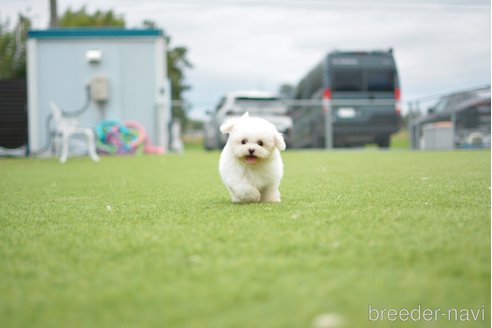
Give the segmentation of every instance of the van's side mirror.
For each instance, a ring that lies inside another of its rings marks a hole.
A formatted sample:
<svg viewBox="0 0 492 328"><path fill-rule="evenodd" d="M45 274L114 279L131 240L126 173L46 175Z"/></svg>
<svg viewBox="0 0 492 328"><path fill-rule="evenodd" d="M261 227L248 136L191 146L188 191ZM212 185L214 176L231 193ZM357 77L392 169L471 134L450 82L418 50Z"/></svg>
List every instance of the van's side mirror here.
<svg viewBox="0 0 492 328"><path fill-rule="evenodd" d="M205 110L205 114L210 116L213 115L213 111L211 110Z"/></svg>
<svg viewBox="0 0 492 328"><path fill-rule="evenodd" d="M428 114L432 114L435 113L435 108L433 107L429 107L431 108L428 108L427 112Z"/></svg>

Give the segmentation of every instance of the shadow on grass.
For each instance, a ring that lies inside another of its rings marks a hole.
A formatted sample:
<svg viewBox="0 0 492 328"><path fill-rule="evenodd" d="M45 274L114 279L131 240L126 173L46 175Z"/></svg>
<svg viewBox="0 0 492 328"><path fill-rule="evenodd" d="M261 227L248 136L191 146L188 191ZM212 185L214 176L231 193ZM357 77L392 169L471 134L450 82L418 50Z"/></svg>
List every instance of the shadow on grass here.
<svg viewBox="0 0 492 328"><path fill-rule="evenodd" d="M282 202L278 203L272 202L234 202L228 198L220 197L222 198L213 198L203 199L203 202L199 202L201 203L209 205L234 206L239 206L237 207L246 206L262 206L271 205L278 206L282 205Z"/></svg>

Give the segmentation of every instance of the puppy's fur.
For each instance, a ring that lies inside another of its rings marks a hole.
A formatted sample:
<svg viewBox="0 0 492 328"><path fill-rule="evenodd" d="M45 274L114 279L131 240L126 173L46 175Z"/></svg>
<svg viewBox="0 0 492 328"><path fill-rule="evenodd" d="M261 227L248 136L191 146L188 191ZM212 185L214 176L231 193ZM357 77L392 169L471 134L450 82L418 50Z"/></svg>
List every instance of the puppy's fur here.
<svg viewBox="0 0 492 328"><path fill-rule="evenodd" d="M242 117L226 121L220 128L221 132L229 135L228 140L220 156L219 169L221 177L231 196L233 202L281 202L280 194L278 190L283 173L283 164L280 154L286 147L282 134L278 132L274 125L266 120L256 117L250 117L246 112Z"/></svg>

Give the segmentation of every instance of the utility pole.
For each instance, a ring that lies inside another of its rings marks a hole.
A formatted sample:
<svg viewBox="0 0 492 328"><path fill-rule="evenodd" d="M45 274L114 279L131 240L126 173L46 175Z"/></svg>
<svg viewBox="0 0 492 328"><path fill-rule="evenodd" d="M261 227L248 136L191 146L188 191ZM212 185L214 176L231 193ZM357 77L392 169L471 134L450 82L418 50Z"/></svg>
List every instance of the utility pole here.
<svg viewBox="0 0 492 328"><path fill-rule="evenodd" d="M57 0L49 0L50 4L50 25L49 23L50 28L53 28L58 27L57 5Z"/></svg>

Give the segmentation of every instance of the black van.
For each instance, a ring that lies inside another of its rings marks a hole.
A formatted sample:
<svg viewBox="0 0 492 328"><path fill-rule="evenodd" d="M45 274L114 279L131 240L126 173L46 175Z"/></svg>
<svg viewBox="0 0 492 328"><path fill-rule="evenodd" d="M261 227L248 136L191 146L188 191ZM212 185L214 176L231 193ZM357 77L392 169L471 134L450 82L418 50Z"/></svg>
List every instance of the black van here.
<svg viewBox="0 0 492 328"><path fill-rule="evenodd" d="M306 148L359 146L370 143L375 143L380 147L388 147L390 142L390 136L399 130L401 121L400 110L400 88L397 69L392 50L384 52L380 51L368 52L331 52L313 69L304 77L296 87L290 113L293 119L294 123L290 138L292 146Z"/></svg>

